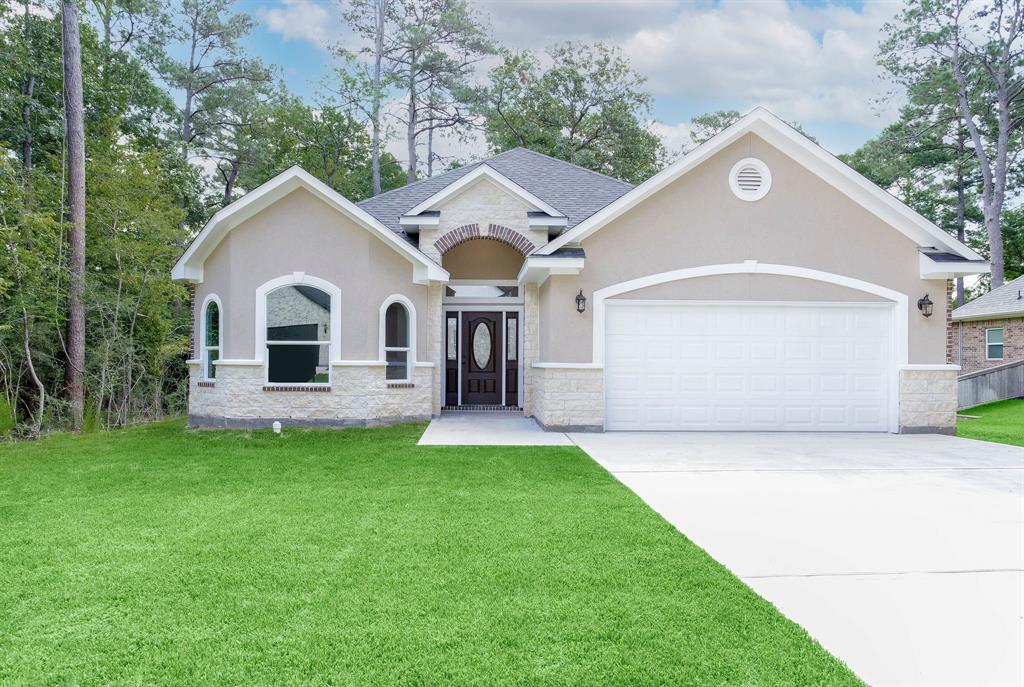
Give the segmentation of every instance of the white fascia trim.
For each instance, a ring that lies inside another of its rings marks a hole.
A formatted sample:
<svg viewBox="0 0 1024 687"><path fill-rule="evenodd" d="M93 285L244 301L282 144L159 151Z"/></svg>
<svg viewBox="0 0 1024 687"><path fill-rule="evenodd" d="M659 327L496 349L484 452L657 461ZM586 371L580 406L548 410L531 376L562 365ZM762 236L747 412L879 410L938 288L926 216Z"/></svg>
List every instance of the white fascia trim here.
<svg viewBox="0 0 1024 687"><path fill-rule="evenodd" d="M758 107L675 163L625 194L612 203L538 250L538 254L549 254L570 242L577 243L696 167L747 133L755 133L801 164L872 213L922 246L940 247L970 260L982 260L981 256L949 235L887 192L880 188L766 109Z"/></svg>
<svg viewBox="0 0 1024 687"><path fill-rule="evenodd" d="M542 211L555 216L562 216L563 214L536 196L487 165L483 164L422 202L407 212L405 216L415 216L422 212L436 209L439 204L463 191L480 180L486 178L497 184L510 193L518 197L535 210Z"/></svg>
<svg viewBox="0 0 1024 687"><path fill-rule="evenodd" d="M440 222L440 216L420 216L402 215L399 220L399 224L404 227L434 226L438 226Z"/></svg>
<svg viewBox="0 0 1024 687"><path fill-rule="evenodd" d="M314 287L328 294L331 300L329 358L332 361L340 357L341 340L341 289L327 280L300 272L293 273L272 279L257 287L255 294L255 340L254 358L261 364L265 361L266 351L267 312L266 303L267 295L276 289L291 285L302 285Z"/></svg>
<svg viewBox="0 0 1024 687"><path fill-rule="evenodd" d="M900 370L940 371L958 371L962 369L961 366L953 364L906 364L898 366Z"/></svg>
<svg viewBox="0 0 1024 687"><path fill-rule="evenodd" d="M295 166L278 175L216 213L192 242L172 269L172 280L200 283L204 280L203 263L231 229L296 189L304 188L332 207L368 230L405 257L414 265L414 281L419 284L428 281L447 281L448 273L366 212L337 192L299 167Z"/></svg>
<svg viewBox="0 0 1024 687"><path fill-rule="evenodd" d="M563 227L567 226L568 218L563 216L559 217L552 217L528 217L528 226L533 227Z"/></svg>
<svg viewBox="0 0 1024 687"><path fill-rule="evenodd" d="M578 275L584 266L585 258L553 258L549 256L542 256L532 255L527 257L517 276L517 283L533 283L542 284L550 275Z"/></svg>
<svg viewBox="0 0 1024 687"><path fill-rule="evenodd" d="M925 253L919 253L920 278L925 279L950 279L956 277L990 273L991 269L990 263L984 261L980 262L960 263L938 262L933 260Z"/></svg>
<svg viewBox="0 0 1024 687"><path fill-rule="evenodd" d="M955 311L952 315L952 321L957 323L978 321L1012 319L1024 318L1024 311L993 313L974 315L956 316Z"/></svg>

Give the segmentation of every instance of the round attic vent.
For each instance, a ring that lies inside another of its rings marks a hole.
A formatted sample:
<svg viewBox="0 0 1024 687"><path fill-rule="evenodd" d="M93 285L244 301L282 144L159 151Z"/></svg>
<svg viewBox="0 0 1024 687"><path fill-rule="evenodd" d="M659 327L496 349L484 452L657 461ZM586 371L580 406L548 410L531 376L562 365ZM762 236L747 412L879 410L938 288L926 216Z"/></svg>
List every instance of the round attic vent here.
<svg viewBox="0 0 1024 687"><path fill-rule="evenodd" d="M731 169L729 177L730 188L737 197L746 201L755 201L764 197L771 188L771 174L768 168L761 160L754 158L746 158L736 163Z"/></svg>

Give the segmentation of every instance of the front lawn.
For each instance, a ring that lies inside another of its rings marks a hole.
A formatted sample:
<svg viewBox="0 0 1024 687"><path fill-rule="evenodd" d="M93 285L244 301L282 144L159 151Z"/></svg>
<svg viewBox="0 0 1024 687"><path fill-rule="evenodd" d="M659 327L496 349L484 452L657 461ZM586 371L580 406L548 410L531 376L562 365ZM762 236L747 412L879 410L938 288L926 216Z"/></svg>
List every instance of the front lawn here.
<svg viewBox="0 0 1024 687"><path fill-rule="evenodd" d="M978 416L978 419L959 419L957 423L957 436L1008 444L1024 446L1024 399L1012 399L982 405L959 411L960 415Z"/></svg>
<svg viewBox="0 0 1024 687"><path fill-rule="evenodd" d="M121 432L0 445L0 685L18 685L659 685L855 685L859 681L805 633L697 548L575 447L481 448L416 447L422 424L377 430L256 432L191 432L174 421Z"/></svg>

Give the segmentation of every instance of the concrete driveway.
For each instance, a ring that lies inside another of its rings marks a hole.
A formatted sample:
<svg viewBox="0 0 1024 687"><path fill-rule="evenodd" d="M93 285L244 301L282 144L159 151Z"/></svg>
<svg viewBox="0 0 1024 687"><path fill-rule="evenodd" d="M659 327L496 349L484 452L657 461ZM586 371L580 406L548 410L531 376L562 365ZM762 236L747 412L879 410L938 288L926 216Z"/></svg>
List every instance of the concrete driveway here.
<svg viewBox="0 0 1024 687"><path fill-rule="evenodd" d="M871 685L1023 685L1024 672L1024 448L933 435L821 434L608 433L570 435L582 448L692 540L800 625Z"/></svg>

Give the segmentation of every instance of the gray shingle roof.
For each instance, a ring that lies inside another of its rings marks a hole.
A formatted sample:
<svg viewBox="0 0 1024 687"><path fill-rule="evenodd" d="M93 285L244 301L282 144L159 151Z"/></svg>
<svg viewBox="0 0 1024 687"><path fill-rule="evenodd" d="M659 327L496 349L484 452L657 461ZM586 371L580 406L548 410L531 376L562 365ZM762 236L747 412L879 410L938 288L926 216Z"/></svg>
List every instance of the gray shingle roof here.
<svg viewBox="0 0 1024 687"><path fill-rule="evenodd" d="M982 296L971 301L953 311L952 316L954 320L969 319L981 319L987 317L1004 317L1010 315L1019 315L1024 317L1024 275L999 287Z"/></svg>
<svg viewBox="0 0 1024 687"><path fill-rule="evenodd" d="M479 166L485 164L561 212L568 218L566 231L634 188L631 184L524 148L515 148L487 159L393 190L363 201L358 205L386 226L402 236L406 235L399 223L400 216Z"/></svg>

